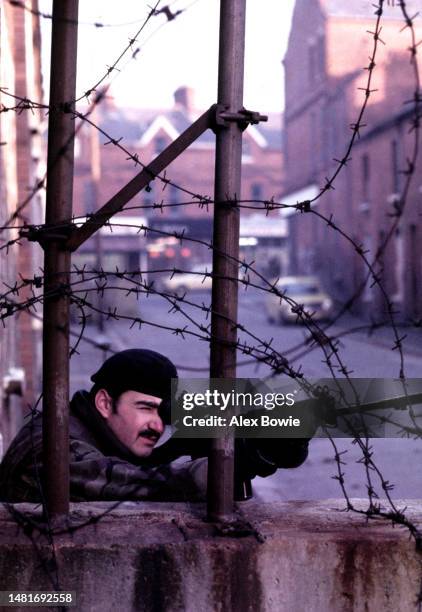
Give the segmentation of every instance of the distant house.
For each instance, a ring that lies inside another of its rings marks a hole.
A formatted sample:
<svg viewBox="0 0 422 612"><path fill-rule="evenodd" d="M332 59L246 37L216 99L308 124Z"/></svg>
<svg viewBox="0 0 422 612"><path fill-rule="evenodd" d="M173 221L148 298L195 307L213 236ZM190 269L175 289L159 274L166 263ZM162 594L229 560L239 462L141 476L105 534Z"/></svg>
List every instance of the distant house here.
<svg viewBox="0 0 422 612"><path fill-rule="evenodd" d="M126 233L120 228L118 232L104 228L101 233L104 259L123 268L137 269L141 263L143 268L154 269L178 265L188 266L201 261L209 261L211 256L208 247L184 240L183 245L170 234L183 232L186 237L210 242L212 229L213 207L203 203L213 198L214 175L215 136L211 130L207 130L167 168L163 176L172 182L164 182L156 178L126 206L126 211L114 218L113 222L129 225L126 216L131 218L132 229ZM181 134L201 113L194 107L193 89L182 87L175 92L173 109L163 110L119 109L108 98L98 109L100 127L112 138L122 138L121 143L133 154L138 155L143 164L147 164ZM269 123L250 127L244 132L243 147L242 189L241 198L250 201L279 198L282 190L281 116L271 116ZM93 197L91 156L92 136L86 127L78 136L75 176L75 213L82 216L91 213L122 187L140 170L116 147L107 143L107 136L101 135L101 181L95 198ZM254 245L243 240L242 248L252 256L261 239L267 260L274 256L271 249L285 243L285 231L280 221L280 241L273 236L256 238ZM89 251L90 262L95 262L95 241L91 240L84 248L85 260ZM149 227L149 232L135 233L134 226L143 224ZM251 209L242 212L242 217L258 211ZM264 257L261 261L264 268L267 262ZM262 214L263 224L268 226Z"/></svg>
<svg viewBox="0 0 422 612"><path fill-rule="evenodd" d="M367 69L374 42L375 5L368 1L351 2L344 0L296 0L288 47L284 61L286 76L286 103L283 132L285 176L283 202L290 204L312 199L318 195L344 156L363 102L368 73ZM407 158L412 148L412 136L409 132L412 110L405 102L413 99L415 84L408 48L410 44L409 30L401 32L403 24L399 3L384 3L381 40L378 47L368 104L359 135L346 166L341 171L330 190L314 203L314 210L335 223L365 251L368 259L372 261L389 232L393 221L394 205L401 197ZM293 211L284 213L289 225L290 264L292 273L317 273L333 294L343 301L359 294L354 308L364 314L385 313L386 302L378 290L370 288L371 281L362 289L368 270L351 243L315 215ZM422 264L416 246L422 239L420 164L419 160L401 220L376 268L390 297L402 317L422 316ZM410 15L415 15L421 3L414 1L406 2ZM422 19L420 15L415 18L418 41L422 33Z"/></svg>

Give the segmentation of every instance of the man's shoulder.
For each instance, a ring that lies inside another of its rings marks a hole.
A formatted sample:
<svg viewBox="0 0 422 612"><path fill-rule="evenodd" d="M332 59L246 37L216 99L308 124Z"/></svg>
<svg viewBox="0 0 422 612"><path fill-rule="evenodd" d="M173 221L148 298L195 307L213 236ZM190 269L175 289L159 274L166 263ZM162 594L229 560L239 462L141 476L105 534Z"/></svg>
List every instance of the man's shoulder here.
<svg viewBox="0 0 422 612"><path fill-rule="evenodd" d="M42 417L41 413L34 413L29 416L27 421L12 441L7 451L0 464L0 493L2 501L32 501L30 495L30 486L22 481L22 475L30 466L39 462L42 452Z"/></svg>
<svg viewBox="0 0 422 612"><path fill-rule="evenodd" d="M2 466L9 463L14 465L21 461L29 454L38 454L42 445L42 414L38 412L30 415L25 423L12 441L1 463Z"/></svg>
<svg viewBox="0 0 422 612"><path fill-rule="evenodd" d="M26 421L12 441L1 462L1 467L3 471L7 468L9 470L13 470L23 462L29 461L33 462L40 458L42 447L42 411L34 411L26 417ZM77 411L72 410L72 403L69 418L69 431L70 439L78 440L92 444L94 443L94 439L86 422L82 421ZM78 392L80 399L86 397L84 392Z"/></svg>

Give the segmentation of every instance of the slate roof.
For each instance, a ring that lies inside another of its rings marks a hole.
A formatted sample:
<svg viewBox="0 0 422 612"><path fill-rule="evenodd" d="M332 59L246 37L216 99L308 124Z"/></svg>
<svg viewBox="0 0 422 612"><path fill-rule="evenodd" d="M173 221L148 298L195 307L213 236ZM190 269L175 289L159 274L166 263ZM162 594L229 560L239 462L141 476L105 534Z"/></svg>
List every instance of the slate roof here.
<svg viewBox="0 0 422 612"><path fill-rule="evenodd" d="M168 110L151 110L115 108L111 110L107 109L100 122L101 127L106 133L118 138L122 137L126 143L135 143L139 141L144 133L157 117L162 116L168 120L179 134L188 128L192 121L187 114L177 108ZM270 118L269 124L265 123L255 126L264 137L270 149L280 149L281 145L281 131L277 124L280 123L279 119L274 121L273 117ZM215 141L214 135L209 129L200 136L196 142L203 145L213 145ZM102 143L108 139L101 137Z"/></svg>
<svg viewBox="0 0 422 612"><path fill-rule="evenodd" d="M148 121L147 117L141 117L140 115L136 118L132 117L130 114L126 113L124 109L116 108L111 110L107 109L104 113L100 111L100 127L109 135L115 138L123 138L124 141L129 142L135 142L139 139L146 128ZM107 138L101 134L100 139L102 143L106 142Z"/></svg>
<svg viewBox="0 0 422 612"><path fill-rule="evenodd" d="M263 122L256 126L261 134L263 135L266 140L268 144L269 149L280 149L282 145L282 115L279 113L266 113L265 110L261 112L268 115L268 122Z"/></svg>

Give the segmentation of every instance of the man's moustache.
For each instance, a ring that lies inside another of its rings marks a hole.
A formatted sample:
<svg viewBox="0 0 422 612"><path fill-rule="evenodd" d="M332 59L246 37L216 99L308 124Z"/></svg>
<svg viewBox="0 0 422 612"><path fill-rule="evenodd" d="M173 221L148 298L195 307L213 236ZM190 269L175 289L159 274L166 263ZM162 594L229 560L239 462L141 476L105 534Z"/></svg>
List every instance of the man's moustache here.
<svg viewBox="0 0 422 612"><path fill-rule="evenodd" d="M144 430L139 433L138 436L139 437L143 437L157 441L158 440L160 436L156 431L149 429L148 430Z"/></svg>

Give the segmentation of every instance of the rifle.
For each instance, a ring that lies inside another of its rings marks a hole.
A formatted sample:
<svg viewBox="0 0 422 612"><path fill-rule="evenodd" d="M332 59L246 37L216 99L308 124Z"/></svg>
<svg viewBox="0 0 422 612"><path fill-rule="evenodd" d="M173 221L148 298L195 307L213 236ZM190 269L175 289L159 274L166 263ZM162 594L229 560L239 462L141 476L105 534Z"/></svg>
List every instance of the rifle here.
<svg viewBox="0 0 422 612"><path fill-rule="evenodd" d="M326 395L297 402L294 412L303 415L310 415L313 421L309 437L261 438L249 438L239 437L235 439L235 466L234 479L235 501L245 501L253 496L251 480L256 476L266 477L271 475L281 468L287 469L300 466L307 458L309 441L320 426L331 428L336 428L340 419L356 415L367 415L376 411L389 409L404 410L410 406L422 404L422 392L417 392L337 409L334 397ZM189 456L194 459L208 456L211 442L210 438L179 438L174 436L153 451L149 460L154 465L167 464L182 456ZM407 434L422 436L422 428L415 426L411 427L399 425ZM268 411L248 411L245 416L252 417L262 414L268 414ZM355 427L346 422L351 437L356 437Z"/></svg>

